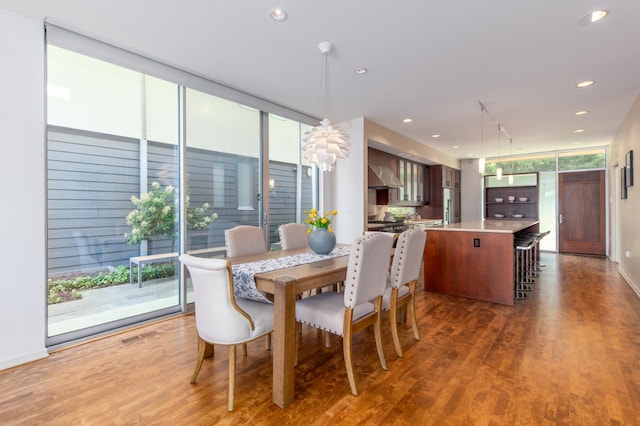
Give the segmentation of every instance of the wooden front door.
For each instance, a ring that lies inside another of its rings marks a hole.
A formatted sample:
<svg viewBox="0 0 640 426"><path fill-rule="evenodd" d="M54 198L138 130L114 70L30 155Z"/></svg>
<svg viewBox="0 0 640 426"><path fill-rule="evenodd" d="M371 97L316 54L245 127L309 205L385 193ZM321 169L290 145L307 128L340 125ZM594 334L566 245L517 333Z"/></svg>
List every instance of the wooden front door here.
<svg viewBox="0 0 640 426"><path fill-rule="evenodd" d="M606 252L605 239L605 170L600 171L576 172L559 173L559 252L564 253L599 255L605 256Z"/></svg>

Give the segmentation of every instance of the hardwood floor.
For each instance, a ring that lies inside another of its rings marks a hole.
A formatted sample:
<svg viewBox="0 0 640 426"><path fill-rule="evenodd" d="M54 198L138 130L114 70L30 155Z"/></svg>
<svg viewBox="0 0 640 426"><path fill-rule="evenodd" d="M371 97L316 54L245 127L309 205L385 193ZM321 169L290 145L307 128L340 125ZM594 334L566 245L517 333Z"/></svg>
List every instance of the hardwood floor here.
<svg viewBox="0 0 640 426"><path fill-rule="evenodd" d="M418 291L417 313L422 340L415 342L409 323L399 327L405 358L396 357L388 325L388 314L384 315L383 336L389 371L381 370L370 329L354 337L355 370L361 393L357 398L351 395L342 355L341 339L333 337L331 349L324 348L320 332L304 326L296 371L296 401L284 411L271 403L271 358L262 340L249 344L247 357L238 352L235 412L227 413L227 350L217 349L214 360L205 360L197 385L188 384L198 355L193 315L186 315L50 354L49 358L0 372L0 424L103 424L189 424L261 424L324 425L328 424L459 425L526 425L530 424L587 425L640 425L640 300L619 275L616 265L600 258L545 254L541 258L547 265L529 298L511 307Z"/></svg>

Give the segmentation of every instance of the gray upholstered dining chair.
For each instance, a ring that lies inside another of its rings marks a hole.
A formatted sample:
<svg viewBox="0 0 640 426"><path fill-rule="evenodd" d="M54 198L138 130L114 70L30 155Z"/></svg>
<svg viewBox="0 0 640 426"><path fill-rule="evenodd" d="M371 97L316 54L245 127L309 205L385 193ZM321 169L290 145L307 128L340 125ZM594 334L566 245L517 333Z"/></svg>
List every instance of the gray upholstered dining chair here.
<svg viewBox="0 0 640 426"><path fill-rule="evenodd" d="M378 355L383 369L387 371L387 365L383 350L381 335L381 314L382 296L386 287L389 261L392 245L392 239L376 234L358 237L351 246L344 293L325 292L296 301L296 320L339 336L343 337L343 347L344 359L352 394L359 395L354 373L352 351L352 334L369 326L373 326Z"/></svg>
<svg viewBox="0 0 640 426"><path fill-rule="evenodd" d="M264 234L262 228L248 225L239 225L224 231L225 239L225 246L227 257L242 256L263 253L267 251ZM269 333L266 340L266 345L267 349L271 348L271 334ZM243 351L246 356L246 344L243 344Z"/></svg>
<svg viewBox="0 0 640 426"><path fill-rule="evenodd" d="M272 332L274 320L273 305L234 297L233 284L229 261L220 259L195 257L184 253L179 259L188 268L194 291L196 327L198 333L199 347L197 364L190 383L195 383L201 368L205 355L207 344L229 346L228 410L233 412L235 397L236 352L236 345L249 342Z"/></svg>
<svg viewBox="0 0 640 426"><path fill-rule="evenodd" d="M227 257L241 256L262 253L267 251L264 233L261 227L245 225L240 225L224 231L225 239L225 246L227 253Z"/></svg>
<svg viewBox="0 0 640 426"><path fill-rule="evenodd" d="M415 340L420 340L419 330L417 326L415 308L415 292L422 262L426 239L426 233L418 228L402 232L398 237L389 276L388 287L384 294L382 306L384 310L390 311L390 325L395 348L398 356L403 357L402 349L400 345L398 333L398 309L403 306L408 309L409 319L411 323Z"/></svg>
<svg viewBox="0 0 640 426"><path fill-rule="evenodd" d="M281 247L283 249L291 249L307 247L309 246L309 239L307 231L309 227L308 225L299 223L289 223L281 225L278 229Z"/></svg>

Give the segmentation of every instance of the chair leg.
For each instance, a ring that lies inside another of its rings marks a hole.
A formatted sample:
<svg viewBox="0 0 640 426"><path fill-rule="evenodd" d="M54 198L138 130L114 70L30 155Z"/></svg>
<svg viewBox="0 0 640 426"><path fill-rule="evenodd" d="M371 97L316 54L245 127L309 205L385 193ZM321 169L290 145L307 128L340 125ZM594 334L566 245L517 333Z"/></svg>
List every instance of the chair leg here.
<svg viewBox="0 0 640 426"><path fill-rule="evenodd" d="M228 411L234 411L235 394L235 386L236 364L236 349L235 345L229 345L229 373L228 406Z"/></svg>
<svg viewBox="0 0 640 426"><path fill-rule="evenodd" d="M266 337L265 348L267 350L271 350L272 344L271 346L271 341L272 333L268 333Z"/></svg>
<svg viewBox="0 0 640 426"><path fill-rule="evenodd" d="M325 348L331 348L331 336L329 332L324 330L322 331Z"/></svg>
<svg viewBox="0 0 640 426"><path fill-rule="evenodd" d="M411 322L415 340L420 341L420 336L417 324L415 306L415 294L416 280L409 284L411 293L409 303L409 314Z"/></svg>
<svg viewBox="0 0 640 426"><path fill-rule="evenodd" d="M397 318L397 314L398 308L397 304L398 288L393 287L391 291L390 300L390 324L391 332L394 344L398 357L403 357L401 346L399 340Z"/></svg>
<svg viewBox="0 0 640 426"><path fill-rule="evenodd" d="M355 396L359 395L354 373L352 353L352 329L353 311L350 309L345 309L343 336L343 352L346 370L352 393Z"/></svg>
<svg viewBox="0 0 640 426"><path fill-rule="evenodd" d="M198 358L196 366L190 382L191 384L195 384L200 371L205 356L205 352L207 348L207 344L201 339L199 339L198 344ZM213 345L210 346L213 348Z"/></svg>
<svg viewBox="0 0 640 426"><path fill-rule="evenodd" d="M380 359L383 370L388 370L386 360L383 349L381 334L381 320L382 300L382 296L378 296L375 301L375 305L376 315L374 326L374 332L378 354Z"/></svg>

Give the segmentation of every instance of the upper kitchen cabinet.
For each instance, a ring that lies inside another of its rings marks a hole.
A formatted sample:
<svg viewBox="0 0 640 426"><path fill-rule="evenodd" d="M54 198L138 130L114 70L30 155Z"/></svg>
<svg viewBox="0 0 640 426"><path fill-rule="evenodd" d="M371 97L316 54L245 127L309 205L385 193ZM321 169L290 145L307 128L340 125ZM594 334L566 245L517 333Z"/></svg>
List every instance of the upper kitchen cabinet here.
<svg viewBox="0 0 640 426"><path fill-rule="evenodd" d="M428 192L425 180L425 165L404 159L398 159L399 180L404 185L396 189L389 191L390 205L420 206L428 202Z"/></svg>
<svg viewBox="0 0 640 426"><path fill-rule="evenodd" d="M376 203L400 206L420 206L428 202L429 195L428 176L425 172L425 165L404 159L369 147L368 153L369 169L368 178L368 187L376 190Z"/></svg>

